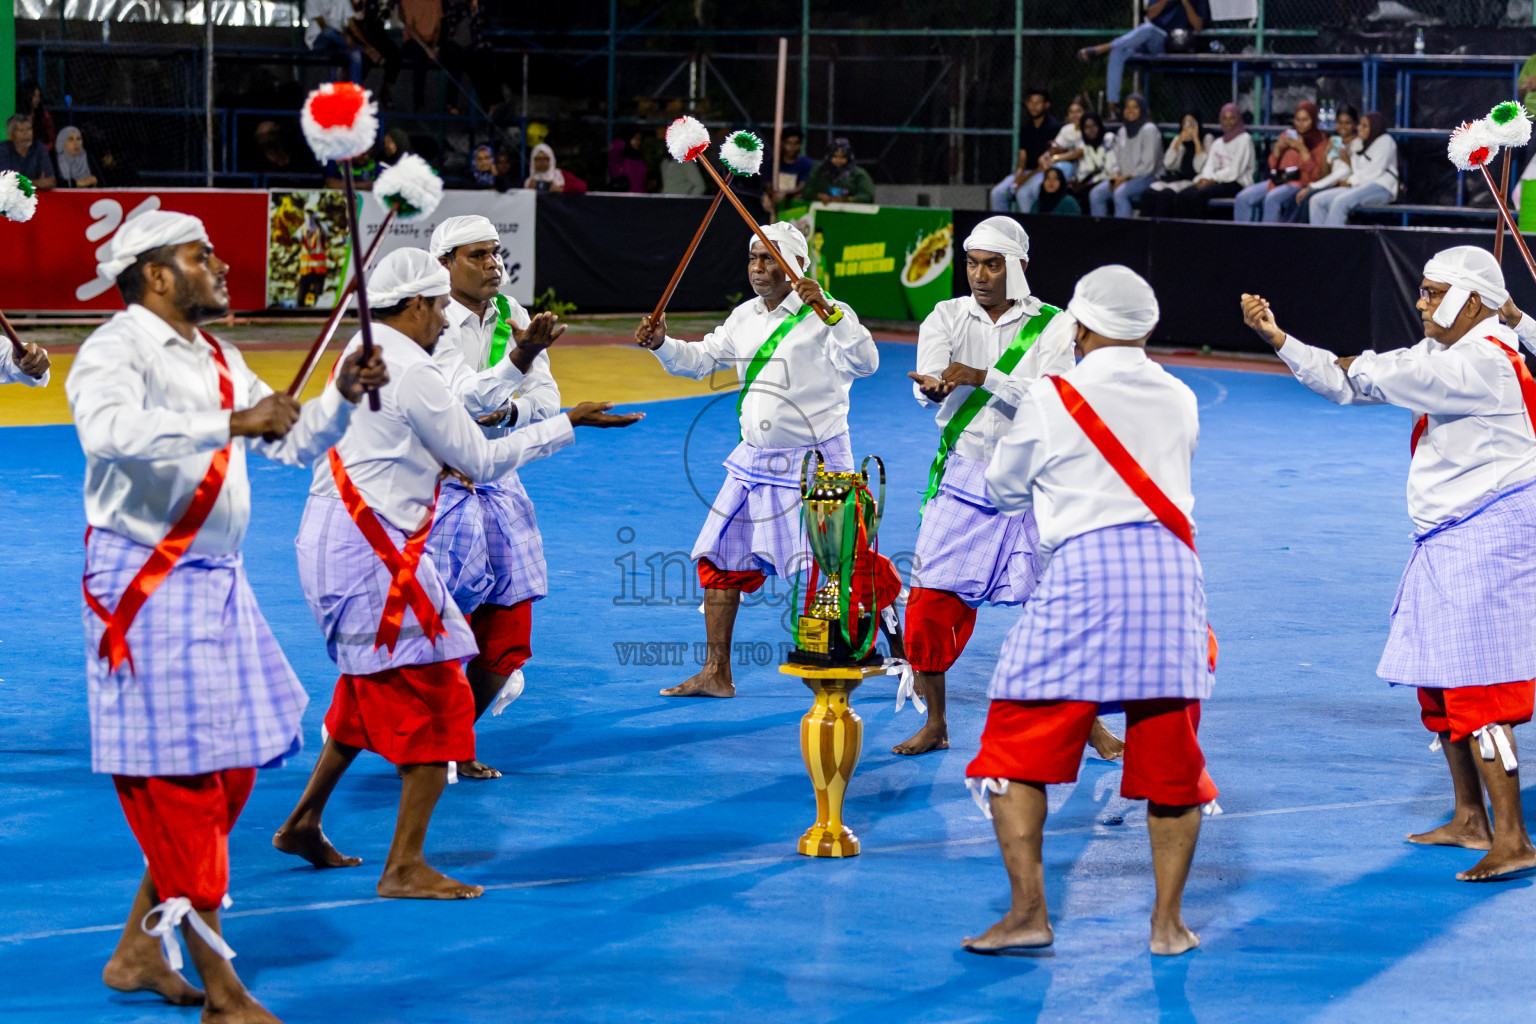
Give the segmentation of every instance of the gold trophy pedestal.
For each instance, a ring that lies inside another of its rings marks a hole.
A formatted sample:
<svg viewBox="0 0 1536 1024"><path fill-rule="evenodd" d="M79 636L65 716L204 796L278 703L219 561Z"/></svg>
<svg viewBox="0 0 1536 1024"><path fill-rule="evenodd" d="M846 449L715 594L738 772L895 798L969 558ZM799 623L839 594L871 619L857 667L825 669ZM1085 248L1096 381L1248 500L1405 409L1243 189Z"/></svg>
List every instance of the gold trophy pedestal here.
<svg viewBox="0 0 1536 1024"><path fill-rule="evenodd" d="M842 813L846 791L861 754L863 722L849 705L849 694L867 678L885 672L882 666L824 667L791 663L780 665L780 673L797 676L815 693L815 701L801 721L800 738L803 759L816 793L817 821L799 838L798 853L814 857L851 857L860 854L860 840L843 824Z"/></svg>

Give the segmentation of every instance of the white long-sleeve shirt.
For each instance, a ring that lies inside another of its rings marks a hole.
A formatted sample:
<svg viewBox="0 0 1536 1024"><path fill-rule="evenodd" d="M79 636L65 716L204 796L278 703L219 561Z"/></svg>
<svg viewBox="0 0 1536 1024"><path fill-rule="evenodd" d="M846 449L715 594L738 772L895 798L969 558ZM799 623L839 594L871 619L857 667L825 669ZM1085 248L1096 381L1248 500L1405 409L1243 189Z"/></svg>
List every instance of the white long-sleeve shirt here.
<svg viewBox="0 0 1536 1024"><path fill-rule="evenodd" d="M51 380L51 368L45 371L41 378L33 378L22 371L16 362L12 346L7 340L0 338L0 384L20 383L33 387L46 387Z"/></svg>
<svg viewBox="0 0 1536 1024"><path fill-rule="evenodd" d="M1512 328L1518 339L1520 344L1530 351L1536 354L1536 319L1522 311L1520 320Z"/></svg>
<svg viewBox="0 0 1536 1024"><path fill-rule="evenodd" d="M940 302L921 324L917 346L916 372L937 378L953 361L988 372L985 388L993 396L958 438L954 451L961 457L983 461L989 460L997 444L1009 430L1016 407L1031 383L1044 375L1065 373L1074 365L1075 320L1063 310L1055 315L1010 374L1002 373L994 366L1028 320L1039 314L1043 301L1034 296L1017 301L995 322L971 295ZM976 388L959 386L940 403L931 402L913 382L913 394L922 407L938 409L935 419L942 430Z"/></svg>
<svg viewBox="0 0 1536 1024"><path fill-rule="evenodd" d="M1333 353L1287 337L1279 353L1301 383L1318 394L1339 405L1391 404L1410 409L1414 421L1427 413L1427 426L1411 459L1407 485L1408 513L1419 532L1466 514L1496 494L1536 478L1536 438L1527 415L1517 373L1499 345L1518 350L1516 335L1491 316L1450 347L1426 338L1413 347L1379 354L1369 350L1356 357L1347 372L1339 366Z"/></svg>
<svg viewBox="0 0 1536 1024"><path fill-rule="evenodd" d="M547 419L559 411L561 399L547 352L538 353L526 375L516 368L510 357L512 342L508 342L508 352L494 367L488 362L497 318L493 303L482 318L451 298L445 312L449 325L436 344L432 356L448 377L450 389L460 396L471 415L478 418L501 410L510 403L518 411L514 426L521 427ZM515 299L508 298L511 322L520 330L526 329L532 318Z"/></svg>
<svg viewBox="0 0 1536 1024"><path fill-rule="evenodd" d="M230 461L219 497L189 551L204 555L232 554L240 549L250 518L250 492L246 469L247 448L286 465L307 465L343 436L355 407L329 384L318 398L305 404L300 419L283 439L270 443L257 438L230 438L231 411L221 409L218 368L211 349L201 338L190 343L159 317L135 303L92 333L80 347L64 386L86 460L85 501L88 523L148 546L157 545L184 512L218 449L230 442ZM247 367L235 346L220 343L234 384L234 410L250 408L273 391Z"/></svg>
<svg viewBox="0 0 1536 1024"><path fill-rule="evenodd" d="M755 380L743 404L740 420L743 439L757 448L788 448L816 444L846 432L851 382L878 370L879 352L870 334L847 304L840 304L844 318L829 328L811 311L789 332ZM696 344L667 337L654 354L670 374L702 379L717 370L732 369L743 380L754 356L777 327L804 307L797 294L793 292L773 310L768 310L759 296L738 306L721 325Z"/></svg>
<svg viewBox="0 0 1536 1024"><path fill-rule="evenodd" d="M1329 146L1328 153L1331 157L1329 164L1330 169L1328 174L1320 178L1309 186L1314 193L1342 183L1351 175L1351 160L1360 153L1362 146L1358 138L1352 139L1342 147L1335 147L1333 142L1342 141L1336 138ZM1346 149L1350 159L1345 159L1344 153Z"/></svg>
<svg viewBox="0 0 1536 1024"><path fill-rule="evenodd" d="M1040 532L1040 553L1046 555L1073 537L1110 526L1159 521L1147 506L1128 486L1068 412L1052 382L1041 379L1030 386L1019 407L1008 435L999 443L986 474L989 498L1001 512L1017 515L1033 507ZM1073 369L1061 375L1077 390L1162 491L1187 516L1192 514L1191 462L1198 443L1198 402L1189 388L1151 360L1141 347L1109 346L1090 351Z"/></svg>
<svg viewBox="0 0 1536 1024"><path fill-rule="evenodd" d="M336 448L350 477L368 506L390 523L408 534L420 526L432 504L442 468L447 464L475 482L496 480L508 471L550 455L573 442L573 429L568 417L558 416L500 438L488 439L451 390L441 366L412 339L383 324L373 324L373 338L389 369L390 382L380 389L380 411L360 408ZM310 494L327 497L339 497L328 459L316 462ZM352 339L342 356L360 346L360 338Z"/></svg>
<svg viewBox="0 0 1536 1024"><path fill-rule="evenodd" d="M1378 139L1372 139L1362 150L1352 157L1350 174L1345 184L1352 187L1376 184L1386 188L1391 194L1392 201L1396 199L1398 191L1397 148L1395 140L1389 135L1384 134Z"/></svg>
<svg viewBox="0 0 1536 1024"><path fill-rule="evenodd" d="M1239 183L1245 185L1253 183L1255 162L1253 140L1245 130L1229 141L1219 137L1209 144L1197 178L1223 183Z"/></svg>

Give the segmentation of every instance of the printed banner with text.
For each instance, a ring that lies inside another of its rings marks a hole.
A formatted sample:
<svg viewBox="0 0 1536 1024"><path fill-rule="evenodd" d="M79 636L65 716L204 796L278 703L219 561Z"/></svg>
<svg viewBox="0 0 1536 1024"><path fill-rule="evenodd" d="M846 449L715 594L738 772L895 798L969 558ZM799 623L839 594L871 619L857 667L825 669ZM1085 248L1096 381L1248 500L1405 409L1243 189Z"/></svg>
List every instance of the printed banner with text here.
<svg viewBox="0 0 1536 1024"><path fill-rule="evenodd" d="M952 297L953 217L951 209L817 203L787 208L785 213L810 239L816 280L840 302L846 302L862 318L898 320L923 320L938 302Z"/></svg>

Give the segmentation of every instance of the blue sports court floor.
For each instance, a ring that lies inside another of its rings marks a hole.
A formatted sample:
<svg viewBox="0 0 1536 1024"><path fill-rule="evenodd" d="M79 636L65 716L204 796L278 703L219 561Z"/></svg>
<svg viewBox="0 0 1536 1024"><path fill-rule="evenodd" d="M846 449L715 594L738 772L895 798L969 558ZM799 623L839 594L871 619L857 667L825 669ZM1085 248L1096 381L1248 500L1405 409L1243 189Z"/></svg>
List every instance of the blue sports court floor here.
<svg viewBox="0 0 1536 1024"><path fill-rule="evenodd" d="M312 695L304 756L263 776L233 839L233 907L225 928L251 990L287 1022L674 1021L1333 1021L1529 1019L1535 1000L1536 895L1529 881L1469 886L1451 877L1478 854L1405 845L1403 834L1440 823L1450 808L1448 780L1408 692L1390 691L1373 676L1398 575L1410 550L1403 494L1410 424L1403 411L1333 408L1283 375L1178 369L1202 401L1203 442L1195 465L1199 537L1222 662L1202 736L1226 813L1205 823L1185 911L1205 945L1183 958L1156 961L1146 950L1151 886L1143 807L1118 798L1118 767L1089 760L1078 784L1053 790L1046 855L1057 945L1049 958L978 958L957 947L1005 910L1007 886L990 830L961 784L982 724L990 664L1016 611L990 608L950 681L952 750L911 760L888 752L920 723L912 708L893 714L894 679L875 679L855 695L867 739L846 812L866 851L849 862L810 861L793 852L814 808L796 737L809 692L768 665L738 668L736 701L665 701L655 693L692 669L659 664L702 637L702 617L679 597L686 550L720 479L718 463L734 440L731 395L653 404L646 422L626 432L581 431L577 446L524 472L545 533L554 594L537 607L528 691L503 717L484 720L479 750L506 778L451 787L441 803L427 847L437 865L488 889L481 901L441 904L377 900L373 887L392 829L398 784L388 765L366 754L343 783L327 820L329 835L364 867L317 873L267 844L306 780L334 673L298 588L292 543L309 477L253 459L255 515L245 554L264 611ZM0 629L0 1020L23 1022L195 1021L197 1012L107 991L98 981L143 865L108 782L89 773L79 591L82 459L71 427L13 428L0 432L0 556L7 592ZM887 344L881 373L853 388L854 452L882 454L892 477L882 550L911 551L918 492L937 434L903 379L913 348ZM744 612L737 641L777 641L782 604Z"/></svg>

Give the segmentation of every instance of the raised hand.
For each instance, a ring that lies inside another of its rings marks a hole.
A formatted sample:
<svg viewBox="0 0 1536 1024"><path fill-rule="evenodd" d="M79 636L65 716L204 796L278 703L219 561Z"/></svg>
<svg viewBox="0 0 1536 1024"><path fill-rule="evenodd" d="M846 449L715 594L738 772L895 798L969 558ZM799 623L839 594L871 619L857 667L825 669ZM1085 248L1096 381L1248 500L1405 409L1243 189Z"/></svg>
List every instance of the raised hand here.
<svg viewBox="0 0 1536 1024"><path fill-rule="evenodd" d="M941 379L953 387L965 385L976 387L984 386L986 379L986 371L974 368L958 362L952 362L941 374Z"/></svg>
<svg viewBox="0 0 1536 1024"><path fill-rule="evenodd" d="M356 350L344 360L335 378L336 387L348 402L356 404L366 391L376 391L389 382L389 375L380 351L375 347L367 364L363 363L361 349Z"/></svg>
<svg viewBox="0 0 1536 1024"><path fill-rule="evenodd" d="M634 337L638 346L651 350L659 349L666 336L666 325L665 314L661 314L653 321L648 318L643 318L635 330Z"/></svg>
<svg viewBox="0 0 1536 1024"><path fill-rule="evenodd" d="M516 346L511 358L514 365L521 371L528 373L536 356L553 344L565 331L566 325L559 323L558 318L554 313L545 311L538 314L531 318L528 328L521 330L514 328L513 336Z"/></svg>
<svg viewBox="0 0 1536 1024"><path fill-rule="evenodd" d="M1245 324L1278 350L1285 342L1286 334L1278 327L1268 302L1260 296L1244 293L1241 297L1241 307Z"/></svg>
<svg viewBox="0 0 1536 1024"><path fill-rule="evenodd" d="M818 283L808 277L801 276L793 287L801 300L805 305L814 305L818 303L831 306Z"/></svg>
<svg viewBox="0 0 1536 1024"><path fill-rule="evenodd" d="M954 389L954 384L938 378L909 371L908 377L917 383L920 392L930 401L941 404Z"/></svg>
<svg viewBox="0 0 1536 1024"><path fill-rule="evenodd" d="M565 413L574 427L620 428L629 426L645 418L646 413L612 414L607 411L614 407L612 402L582 402Z"/></svg>
<svg viewBox="0 0 1536 1024"><path fill-rule="evenodd" d="M25 343L23 347L23 354L17 363L22 372L35 379L40 379L50 369L50 361L46 350L33 343Z"/></svg>
<svg viewBox="0 0 1536 1024"><path fill-rule="evenodd" d="M1510 296L1499 309L1498 314L1502 322L1507 326L1513 328L1522 321L1524 314Z"/></svg>
<svg viewBox="0 0 1536 1024"><path fill-rule="evenodd" d="M230 418L230 436L260 437L269 442L279 440L286 435L300 416L300 406L296 400L284 393L278 392L267 396L248 409L232 412Z"/></svg>

